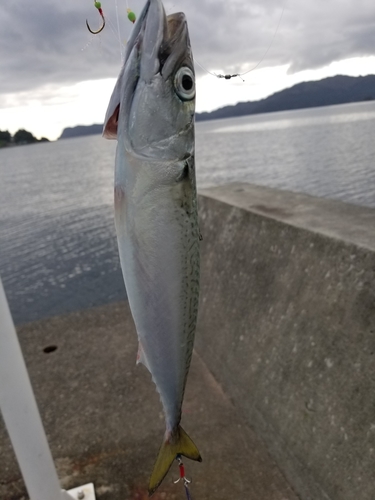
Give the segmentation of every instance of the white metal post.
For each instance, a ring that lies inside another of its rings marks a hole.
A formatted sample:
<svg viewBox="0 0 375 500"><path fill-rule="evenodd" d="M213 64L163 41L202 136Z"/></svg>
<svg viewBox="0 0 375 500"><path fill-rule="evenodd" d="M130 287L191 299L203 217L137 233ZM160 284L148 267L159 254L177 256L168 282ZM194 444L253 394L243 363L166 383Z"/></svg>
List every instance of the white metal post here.
<svg viewBox="0 0 375 500"><path fill-rule="evenodd" d="M0 278L0 408L23 476L30 500L59 500L73 498L60 489L59 481L30 382L28 374L8 305L2 283Z"/></svg>

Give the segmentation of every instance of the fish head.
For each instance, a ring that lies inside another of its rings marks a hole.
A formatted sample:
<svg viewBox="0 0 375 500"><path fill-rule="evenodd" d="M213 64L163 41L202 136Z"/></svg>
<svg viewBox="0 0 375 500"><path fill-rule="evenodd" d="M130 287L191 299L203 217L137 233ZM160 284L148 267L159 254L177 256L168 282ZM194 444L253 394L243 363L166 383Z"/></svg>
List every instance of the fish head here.
<svg viewBox="0 0 375 500"><path fill-rule="evenodd" d="M166 16L161 0L148 0L135 26L126 48L125 61L110 101L105 121L103 135L107 138L114 138L123 142L128 153L157 160L179 160L193 154L194 142L195 80L192 54L186 18L182 12Z"/></svg>

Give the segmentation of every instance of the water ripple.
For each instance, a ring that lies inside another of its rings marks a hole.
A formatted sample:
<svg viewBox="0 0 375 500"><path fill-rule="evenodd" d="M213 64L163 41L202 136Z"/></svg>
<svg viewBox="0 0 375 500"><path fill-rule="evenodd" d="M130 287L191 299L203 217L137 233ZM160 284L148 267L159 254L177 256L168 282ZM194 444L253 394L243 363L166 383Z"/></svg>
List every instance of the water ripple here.
<svg viewBox="0 0 375 500"><path fill-rule="evenodd" d="M0 150L0 271L15 320L19 323L114 301L126 297L120 269L113 220L113 171L116 142L103 140L99 135L81 138ZM242 181L342 200L375 208L375 170L372 165L375 154L375 142L372 137L375 126L375 102L275 113L198 123L196 130L196 149L198 186L205 187L237 181Z"/></svg>

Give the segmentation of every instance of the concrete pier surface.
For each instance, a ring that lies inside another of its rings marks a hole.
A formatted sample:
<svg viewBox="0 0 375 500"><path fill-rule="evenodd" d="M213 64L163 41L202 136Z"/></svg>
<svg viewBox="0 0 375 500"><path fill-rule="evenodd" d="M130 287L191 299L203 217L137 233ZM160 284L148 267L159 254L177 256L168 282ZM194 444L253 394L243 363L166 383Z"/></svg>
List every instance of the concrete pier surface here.
<svg viewBox="0 0 375 500"><path fill-rule="evenodd" d="M164 421L161 404L149 374L142 365L136 366L137 340L131 316L126 301L28 324L18 327L18 334L52 452L63 487L69 489L88 482L94 482L98 500L146 500L148 480L164 433ZM203 463L198 463L185 459L186 474L192 478L191 492L194 500L264 499L271 500L297 500L297 497L270 456L265 446L241 416L208 370L200 357L195 354L189 376L183 412L183 426L197 444L203 457ZM4 427L0 424L0 500L19 500L28 498ZM153 497L157 500L186 499L182 484L173 484L179 472L176 464Z"/></svg>

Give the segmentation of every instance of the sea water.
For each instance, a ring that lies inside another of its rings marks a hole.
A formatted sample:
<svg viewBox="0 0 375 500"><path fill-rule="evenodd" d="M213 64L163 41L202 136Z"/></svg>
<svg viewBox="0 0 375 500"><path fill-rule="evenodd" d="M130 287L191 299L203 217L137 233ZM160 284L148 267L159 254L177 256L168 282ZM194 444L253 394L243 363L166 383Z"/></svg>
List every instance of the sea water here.
<svg viewBox="0 0 375 500"><path fill-rule="evenodd" d="M107 141L97 135L85 137L4 149L0 150L0 271L14 317L18 323L119 300L125 297L117 251L113 219L113 175L116 141ZM263 114L230 119L201 122L196 123L196 167L198 188L240 181L322 196L375 208L375 102L365 102L346 105Z"/></svg>

